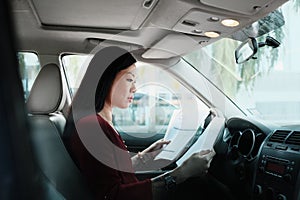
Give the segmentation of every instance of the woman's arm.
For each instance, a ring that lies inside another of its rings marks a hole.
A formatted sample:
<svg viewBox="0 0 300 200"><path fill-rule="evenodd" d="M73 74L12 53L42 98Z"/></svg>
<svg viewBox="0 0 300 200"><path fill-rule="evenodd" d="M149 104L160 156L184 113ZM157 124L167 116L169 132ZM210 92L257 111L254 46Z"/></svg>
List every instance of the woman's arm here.
<svg viewBox="0 0 300 200"><path fill-rule="evenodd" d="M187 179L191 177L200 177L205 175L210 165L210 163L215 153L214 151L207 150L196 153L195 153L180 166L171 171L151 179L152 185L152 192L153 200L158 200L165 199L166 196L169 190L174 186L183 182Z"/></svg>
<svg viewBox="0 0 300 200"><path fill-rule="evenodd" d="M131 157L132 164L133 168L135 171L141 170L146 166L144 165L148 165L151 161L152 162L154 158L152 155L153 154L142 152L138 152L137 154Z"/></svg>
<svg viewBox="0 0 300 200"><path fill-rule="evenodd" d="M171 143L169 142L171 141L166 141L162 139L158 140L152 144L147 148L141 152L139 152L135 155L131 157L132 164L135 171L142 169L147 165L152 162L155 157L161 150L163 146L163 145Z"/></svg>

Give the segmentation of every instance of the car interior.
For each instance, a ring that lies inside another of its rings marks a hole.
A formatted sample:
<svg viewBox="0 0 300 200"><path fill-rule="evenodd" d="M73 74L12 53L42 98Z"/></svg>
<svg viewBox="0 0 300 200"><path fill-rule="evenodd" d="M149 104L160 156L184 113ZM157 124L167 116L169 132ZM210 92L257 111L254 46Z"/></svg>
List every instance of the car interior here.
<svg viewBox="0 0 300 200"><path fill-rule="evenodd" d="M205 187L199 178L191 180L184 186L200 192L194 199L201 199L204 191L215 192L219 190L231 200L300 200L300 90L299 86L300 72L297 60L300 51L298 41L300 30L296 23L300 16L300 0L254 0L250 1L228 0L219 1L215 0L90 0L82 1L60 0L12 0L1 2L0 10L1 40L1 59L3 64L0 82L1 95L0 100L0 199L94 199L86 181L70 155L64 141L66 128L72 117L69 112L75 95L93 54L108 46L118 46L132 53L137 60L137 88L132 105L127 109L114 109L114 124L131 153L138 153L159 139L173 136L175 142L177 132L172 136L177 110L182 111L181 124L193 134L189 139L181 141L178 154L171 162L158 169L137 171L136 176L141 180L157 176L173 169L182 163L190 153L201 150L210 137L215 139L210 142L216 154L208 171L213 180ZM221 123L214 125L219 118Z"/></svg>

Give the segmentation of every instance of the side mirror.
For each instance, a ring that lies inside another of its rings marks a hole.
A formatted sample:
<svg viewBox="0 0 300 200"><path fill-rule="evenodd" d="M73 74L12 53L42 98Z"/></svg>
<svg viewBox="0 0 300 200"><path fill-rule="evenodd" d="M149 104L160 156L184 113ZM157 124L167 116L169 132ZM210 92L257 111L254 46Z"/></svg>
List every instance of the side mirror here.
<svg viewBox="0 0 300 200"><path fill-rule="evenodd" d="M256 54L258 47L258 45L256 39L252 37L250 37L241 44L238 47L235 51L235 59L237 64L240 64L245 62L252 58Z"/></svg>

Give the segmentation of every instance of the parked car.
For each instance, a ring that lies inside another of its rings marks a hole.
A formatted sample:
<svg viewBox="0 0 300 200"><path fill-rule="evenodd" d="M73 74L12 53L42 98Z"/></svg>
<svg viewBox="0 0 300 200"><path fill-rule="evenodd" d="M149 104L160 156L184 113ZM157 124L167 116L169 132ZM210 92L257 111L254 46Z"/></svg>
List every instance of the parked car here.
<svg viewBox="0 0 300 200"><path fill-rule="evenodd" d="M210 126L216 118L224 118L224 123L219 124L216 138L212 145L216 153L208 172L235 200L300 200L300 70L297 57L300 53L298 20L300 20L300 0L262 0L248 1L228 0L218 1L198 0L125 0L96 1L42 0L15 0L1 2L1 52L2 68L0 89L2 94L0 98L0 141L1 145L0 162L0 199L90 199L90 192L77 166L73 161L63 143L64 132L70 106L91 58L98 51L107 46L119 46L131 52L137 60L137 91L132 105L127 109L114 109L114 123L131 153L136 153L144 149L158 139L163 138L170 132L177 110L186 114L180 119L194 125L184 127L192 130L194 138L180 144L183 150L172 163L154 170L136 172L138 179L150 178L171 170L181 163L190 152L200 150L206 135L213 137L215 129ZM189 186L201 190L201 183L196 182ZM200 191L198 196L193 198L203 198ZM215 186L211 184L209 189L213 191Z"/></svg>

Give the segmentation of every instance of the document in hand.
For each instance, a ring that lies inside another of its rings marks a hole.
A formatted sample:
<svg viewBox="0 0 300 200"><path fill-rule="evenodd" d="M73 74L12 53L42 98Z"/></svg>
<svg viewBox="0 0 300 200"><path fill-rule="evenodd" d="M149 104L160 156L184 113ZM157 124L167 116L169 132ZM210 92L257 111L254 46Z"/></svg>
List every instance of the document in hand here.
<svg viewBox="0 0 300 200"><path fill-rule="evenodd" d="M225 123L225 119L222 117L214 117L204 131L197 140L189 149L176 163L179 166L188 158L194 153L199 152L202 150L212 150L216 140L219 134L220 134L223 132Z"/></svg>
<svg viewBox="0 0 300 200"><path fill-rule="evenodd" d="M199 120L196 118L187 119L183 119L183 115L181 110L175 110L172 116L168 127L164 138L166 140L170 140L171 142L163 148L161 152L156 156L154 160L164 159L165 160L173 161L183 154L186 147L196 134L199 127Z"/></svg>

